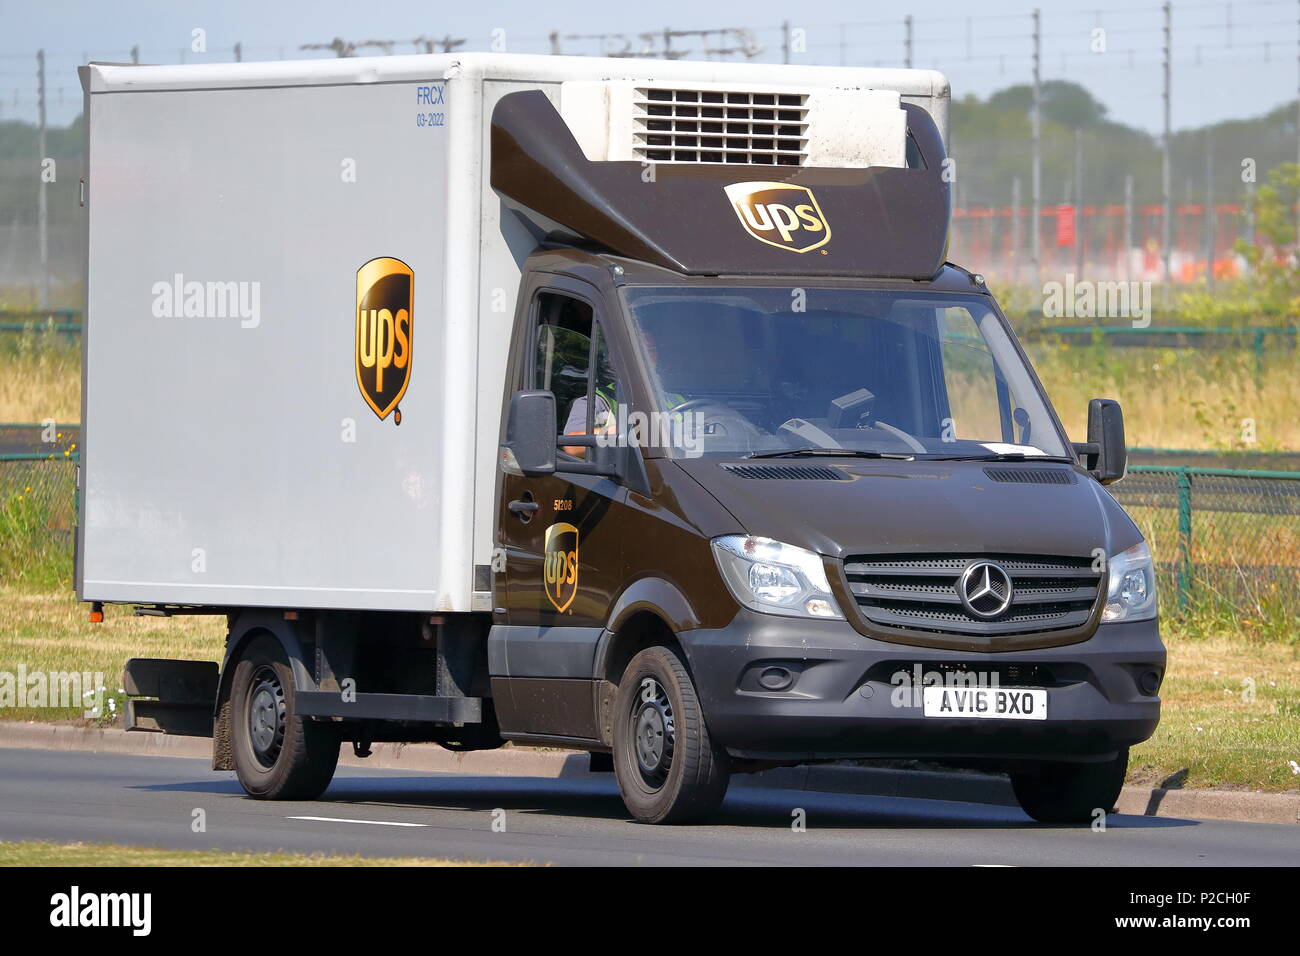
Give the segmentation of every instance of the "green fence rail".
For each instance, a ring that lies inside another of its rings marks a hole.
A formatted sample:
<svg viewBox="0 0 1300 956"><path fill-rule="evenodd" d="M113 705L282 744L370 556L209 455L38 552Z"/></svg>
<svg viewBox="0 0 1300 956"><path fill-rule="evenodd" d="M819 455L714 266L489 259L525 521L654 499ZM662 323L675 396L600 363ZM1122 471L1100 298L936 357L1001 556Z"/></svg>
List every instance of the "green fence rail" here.
<svg viewBox="0 0 1300 956"><path fill-rule="evenodd" d="M1244 609L1267 603L1300 617L1300 471L1251 470L1188 466L1133 465L1124 480L1108 488L1143 531L1152 549L1165 611L1182 610L1202 601L1222 601ZM71 563L77 508L76 467L80 455L73 449L59 449L44 453L0 454L0 583L66 581Z"/></svg>
<svg viewBox="0 0 1300 956"><path fill-rule="evenodd" d="M1198 348L1228 348L1249 349L1253 355L1255 378L1262 378L1268 344L1294 350L1300 340L1300 328L1255 326L1240 327L1160 326L1154 323L1146 327L1116 326L1041 326L1018 329L1018 336L1027 343L1050 339L1059 339L1069 344L1087 344L1097 339L1106 344L1130 347L1163 346Z"/></svg>
<svg viewBox="0 0 1300 956"><path fill-rule="evenodd" d="M71 322L75 319L79 321L82 313L81 309L0 309L0 321L19 320L23 322L39 322L54 321Z"/></svg>
<svg viewBox="0 0 1300 956"><path fill-rule="evenodd" d="M79 335L82 331L81 310L73 309L26 310L0 309L0 332L54 332L69 336Z"/></svg>
<svg viewBox="0 0 1300 956"><path fill-rule="evenodd" d="M1235 470L1252 470L1300 472L1300 451L1254 451L1246 449L1226 450L1155 448L1133 447L1128 448L1128 459L1130 470L1137 466L1183 466L1195 469L1208 469L1223 468ZM70 441L75 441L78 433L70 429L66 432ZM4 438L4 427L0 424L0 451Z"/></svg>

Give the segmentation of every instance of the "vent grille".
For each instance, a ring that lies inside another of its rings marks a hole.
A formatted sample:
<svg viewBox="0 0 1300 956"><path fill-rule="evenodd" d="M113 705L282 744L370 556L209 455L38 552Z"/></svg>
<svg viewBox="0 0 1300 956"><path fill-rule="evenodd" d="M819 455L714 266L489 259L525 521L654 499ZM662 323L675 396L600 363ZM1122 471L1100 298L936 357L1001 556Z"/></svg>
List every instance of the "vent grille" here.
<svg viewBox="0 0 1300 956"><path fill-rule="evenodd" d="M808 141L807 102L806 94L652 88L639 88L634 92L633 152L638 159L656 162L738 164L781 166L802 166L806 162Z"/></svg>
<svg viewBox="0 0 1300 956"><path fill-rule="evenodd" d="M991 479L997 482L1062 485L1068 485L1077 483L1077 476L1072 470L1064 469L1023 468L985 468L984 472Z"/></svg>
<svg viewBox="0 0 1300 956"><path fill-rule="evenodd" d="M881 627L976 635L1012 635L1079 627L1087 623L1100 596L1101 573L1093 570L1091 558L1047 558L1036 556L989 555L965 556L905 555L849 557L843 567L859 612L868 621ZM980 618L966 611L956 590L962 574L972 563L993 562L1008 572L1013 588L1012 602L1005 612L993 619Z"/></svg>
<svg viewBox="0 0 1300 956"><path fill-rule="evenodd" d="M847 475L837 469L821 465L798 465L784 466L762 465L723 465L724 469L741 478L773 480L777 479L792 480L849 480Z"/></svg>

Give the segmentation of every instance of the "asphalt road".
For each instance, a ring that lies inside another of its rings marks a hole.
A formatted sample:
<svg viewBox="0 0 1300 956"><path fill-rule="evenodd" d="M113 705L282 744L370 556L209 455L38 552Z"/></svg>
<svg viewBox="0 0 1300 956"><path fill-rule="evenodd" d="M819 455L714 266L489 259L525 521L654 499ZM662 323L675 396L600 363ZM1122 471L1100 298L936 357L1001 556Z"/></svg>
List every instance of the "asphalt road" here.
<svg viewBox="0 0 1300 956"><path fill-rule="evenodd" d="M722 810L704 825L654 828L630 822L612 781L490 777L343 768L322 800L305 804L247 800L230 772L212 773L203 759L0 749L0 841L106 842L194 849L221 848L534 862L567 865L1096 865L1103 866L1300 865L1300 826L1113 815L1104 832L1035 824L1016 809L949 802L733 788ZM806 810L806 831L796 833L790 825L794 808ZM195 809L206 812L206 833L191 832ZM505 832L492 832L496 809L504 811Z"/></svg>

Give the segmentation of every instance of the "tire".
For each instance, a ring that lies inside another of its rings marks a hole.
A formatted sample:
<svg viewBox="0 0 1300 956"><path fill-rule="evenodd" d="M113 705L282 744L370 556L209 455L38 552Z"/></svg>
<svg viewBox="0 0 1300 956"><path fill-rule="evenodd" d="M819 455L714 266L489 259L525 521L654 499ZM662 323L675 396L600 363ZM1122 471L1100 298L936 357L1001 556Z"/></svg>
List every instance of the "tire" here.
<svg viewBox="0 0 1300 956"><path fill-rule="evenodd" d="M670 824L694 822L721 805L729 782L728 758L724 750L711 740L691 678L679 656L667 647L652 647L638 653L629 664L619 684L615 702L613 754L614 771L623 800L633 817L641 823Z"/></svg>
<svg viewBox="0 0 1300 956"><path fill-rule="evenodd" d="M1111 813L1125 781L1128 761L1128 750L1124 749L1112 760L1101 763L1048 763L1037 773L1012 773L1010 777L1015 795L1022 809L1036 821L1048 823L1091 823L1097 808Z"/></svg>
<svg viewBox="0 0 1300 956"><path fill-rule="evenodd" d="M230 732L233 760L238 780L250 798L273 800L311 800L323 794L332 779L339 758L340 739L331 725L297 717L295 712L293 675L282 648L274 638L267 636L254 639L245 649L233 674L230 707Z"/></svg>

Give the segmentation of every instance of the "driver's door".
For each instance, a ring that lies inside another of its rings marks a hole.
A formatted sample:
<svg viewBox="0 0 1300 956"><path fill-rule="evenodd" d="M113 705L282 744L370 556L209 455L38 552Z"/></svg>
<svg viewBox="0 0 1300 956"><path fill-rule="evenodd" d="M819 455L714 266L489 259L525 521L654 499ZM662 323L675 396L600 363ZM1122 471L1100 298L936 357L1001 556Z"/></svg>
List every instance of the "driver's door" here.
<svg viewBox="0 0 1300 956"><path fill-rule="evenodd" d="M499 716L505 731L584 737L596 733L591 691L596 645L624 578L623 547L617 511L624 508L628 489L612 478L558 471L554 475L535 477L503 473L497 540L506 560L497 588L498 623L492 635L501 650L493 676ZM529 302L529 330L520 343L515 389L548 389L555 394L559 431L570 434L614 433L625 390L605 329L597 290L575 280L550 277ZM560 463L582 461L592 450L560 443L556 455Z"/></svg>

